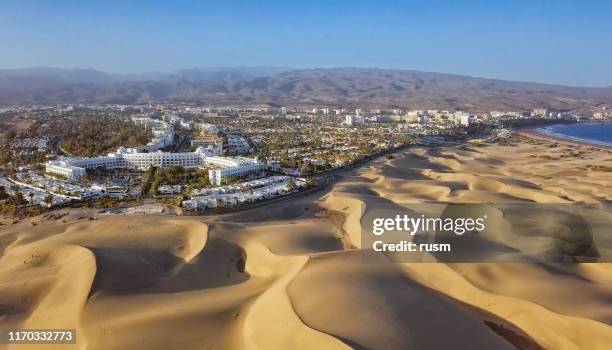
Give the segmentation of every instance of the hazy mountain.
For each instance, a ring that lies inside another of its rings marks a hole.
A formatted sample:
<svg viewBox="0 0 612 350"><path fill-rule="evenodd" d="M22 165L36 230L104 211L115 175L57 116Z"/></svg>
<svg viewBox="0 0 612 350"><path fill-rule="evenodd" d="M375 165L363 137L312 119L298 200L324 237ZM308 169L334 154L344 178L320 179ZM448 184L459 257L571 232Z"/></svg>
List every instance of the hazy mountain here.
<svg viewBox="0 0 612 350"><path fill-rule="evenodd" d="M556 85L498 80L455 75L405 70L364 69L360 68L337 68L335 69L315 69L291 71L272 76L237 82L230 86L229 97L244 100L271 101L282 104L309 104L380 107L425 108L443 108L473 110L520 110L542 107L564 110L575 110L599 105L612 103L612 88L569 87Z"/></svg>
<svg viewBox="0 0 612 350"><path fill-rule="evenodd" d="M111 75L104 72L93 69L69 69L42 67L34 67L36 68L8 69L0 70L0 78L17 80L22 79L32 79L54 81L68 83L83 83L106 84L112 82L113 78Z"/></svg>
<svg viewBox="0 0 612 350"><path fill-rule="evenodd" d="M170 78L177 81L186 81L192 83L202 83L212 81L234 81L269 76L291 70L290 68L284 67L217 67L215 68L193 68L180 70L170 75Z"/></svg>
<svg viewBox="0 0 612 350"><path fill-rule="evenodd" d="M150 73L139 75L127 75L109 74L91 69L69 69L37 68L17 70L0 70L0 104L97 103L128 103L154 101L182 101L206 104L269 104L293 106L307 105L392 108L430 108L461 109L474 111L491 110L527 110L538 106L560 110L586 110L603 104L612 105L612 87L602 88L576 87L498 80L455 75L404 70L392 70L361 68L346 68L291 70L281 67L222 67L218 68L197 68L181 70L171 73Z"/></svg>
<svg viewBox="0 0 612 350"><path fill-rule="evenodd" d="M132 74L111 74L93 69L65 69L57 68L38 67L32 68L0 70L0 104L42 104L65 103L131 103L137 101L144 101L168 98L171 94L179 98L200 98L192 90L201 90L208 91L216 87L223 88L223 84L230 81L260 77L288 70L284 67L236 67L196 68L181 70L170 73L163 73L155 72Z"/></svg>

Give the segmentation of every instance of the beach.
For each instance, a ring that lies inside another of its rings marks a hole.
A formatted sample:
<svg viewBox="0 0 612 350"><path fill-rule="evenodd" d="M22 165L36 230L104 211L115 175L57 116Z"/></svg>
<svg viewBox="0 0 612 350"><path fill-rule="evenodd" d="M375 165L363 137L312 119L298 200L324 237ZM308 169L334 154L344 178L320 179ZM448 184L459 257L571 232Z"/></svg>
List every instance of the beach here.
<svg viewBox="0 0 612 350"><path fill-rule="evenodd" d="M559 143L571 145L578 145L588 147L599 148L608 150L612 150L612 146L606 145L605 144L589 142L585 140L572 139L564 137L547 134L542 132L537 129L530 129L526 130L517 131L516 134L530 138L544 140L549 141L555 143Z"/></svg>
<svg viewBox="0 0 612 350"><path fill-rule="evenodd" d="M612 150L603 147L569 142L523 132L502 144L471 144L442 148L411 148L365 163L328 188L308 195L247 210L216 215L180 217L152 215L99 215L93 210L64 210L12 224L7 218L0 227L0 309L0 328L76 328L78 349L277 349L391 349L404 348L427 349L609 349L612 339L612 264L484 263L369 263L362 260L361 224L362 206L383 203L606 203L612 201L612 158ZM36 346L16 345L14 349L28 349Z"/></svg>

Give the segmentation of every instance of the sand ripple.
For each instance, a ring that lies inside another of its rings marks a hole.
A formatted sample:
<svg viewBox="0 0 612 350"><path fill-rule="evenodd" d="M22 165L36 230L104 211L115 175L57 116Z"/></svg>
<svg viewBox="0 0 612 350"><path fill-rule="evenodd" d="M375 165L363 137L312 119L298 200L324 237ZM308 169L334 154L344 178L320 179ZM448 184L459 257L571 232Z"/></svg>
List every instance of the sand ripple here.
<svg viewBox="0 0 612 350"><path fill-rule="evenodd" d="M364 203L464 202L471 203L547 202L606 202L612 198L612 177L596 166L612 156L606 151L584 151L524 140L515 146L461 147L453 149L415 149L396 155L394 159L378 159L336 184L331 192L219 217L129 217L109 216L90 221L77 210L61 221L34 219L39 225L31 226L30 221L3 227L0 236L3 253L0 259L0 327L57 327L78 329L78 349L409 349L515 349L609 349L612 342L612 265L600 264L555 265L530 263L504 264L365 264L360 257L360 220Z"/></svg>

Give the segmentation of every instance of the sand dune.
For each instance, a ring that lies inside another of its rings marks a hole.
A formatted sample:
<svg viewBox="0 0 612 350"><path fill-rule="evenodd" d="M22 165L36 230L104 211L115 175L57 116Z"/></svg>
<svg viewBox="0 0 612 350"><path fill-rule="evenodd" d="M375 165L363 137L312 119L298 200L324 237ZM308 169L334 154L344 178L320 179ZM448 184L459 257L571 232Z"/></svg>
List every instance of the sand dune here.
<svg viewBox="0 0 612 350"><path fill-rule="evenodd" d="M492 322L513 335L507 338L526 348L537 348L536 344L519 329L510 323L463 303L459 303L440 292L428 288L405 275L398 264L362 264L359 252L340 252L314 257L291 284L289 290L291 298L300 317L307 325L335 336L354 348L407 349L441 349L454 348L513 349L511 342L495 333L485 322Z"/></svg>
<svg viewBox="0 0 612 350"><path fill-rule="evenodd" d="M612 176L596 166L612 158L610 151L524 139L512 146L463 146L445 149L413 149L374 161L345 176L331 190L238 213L203 217L103 216L91 220L95 213L76 209L61 219L39 217L0 227L0 328L19 327L77 328L77 349L479 349L609 349L612 339L612 264L560 265L528 262L507 264L371 263L361 260L361 220L365 206L376 204L395 206L405 203L435 202L492 203L531 203L607 202L612 198ZM498 237L492 232L490 237L510 246L517 237Z"/></svg>

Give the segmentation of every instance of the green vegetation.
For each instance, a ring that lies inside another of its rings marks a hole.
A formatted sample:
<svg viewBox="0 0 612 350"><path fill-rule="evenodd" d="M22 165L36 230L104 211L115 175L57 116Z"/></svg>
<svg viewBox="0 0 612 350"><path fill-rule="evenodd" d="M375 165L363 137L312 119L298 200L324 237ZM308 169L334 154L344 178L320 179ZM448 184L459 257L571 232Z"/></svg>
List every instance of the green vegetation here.
<svg viewBox="0 0 612 350"><path fill-rule="evenodd" d="M11 164L15 166L40 164L45 162L47 153L40 151L24 152L22 153L14 152L10 149L9 144L7 144L0 148L0 164L4 165Z"/></svg>
<svg viewBox="0 0 612 350"><path fill-rule="evenodd" d="M157 189L160 185L185 185L190 190L194 188L202 188L210 186L210 184L207 170L198 168L196 169L187 169L180 166L173 166L165 168L159 169L152 175L150 187L146 190L152 194L156 193Z"/></svg>
<svg viewBox="0 0 612 350"><path fill-rule="evenodd" d="M68 179L68 177L64 175L55 173L45 173L46 175L63 181L67 181Z"/></svg>
<svg viewBox="0 0 612 350"><path fill-rule="evenodd" d="M27 205L28 202L20 191L17 185L11 186L12 195L8 193L7 189L0 185L0 213L16 217L26 217L35 216L45 212L46 209L37 205ZM30 194L30 199L33 197Z"/></svg>
<svg viewBox="0 0 612 350"><path fill-rule="evenodd" d="M261 118L249 119L249 122L239 126L245 128L244 134L258 141L256 149L260 159L265 163L271 160L277 161L281 167L299 170L303 175L316 174L332 169L339 166L352 164L370 156L389 150L398 146L413 143L415 139L410 135L391 132L383 126L371 125L366 128L348 128L338 127L340 120L329 117L291 121L290 127L283 119L267 119Z"/></svg>
<svg viewBox="0 0 612 350"><path fill-rule="evenodd" d="M113 185L113 179L132 187L141 184L142 172L131 169L108 169L101 167L97 168L92 168L86 169L85 175L78 179L78 184L84 187L88 187L94 184L104 184L108 186Z"/></svg>
<svg viewBox="0 0 612 350"><path fill-rule="evenodd" d="M96 117L88 117L74 121L69 119L63 119L57 122L61 124L53 127L60 133L60 148L67 153L78 156L89 157L108 153L115 150L118 146L134 147L146 144L151 140L152 135L149 131L122 118L110 116L100 116Z"/></svg>
<svg viewBox="0 0 612 350"><path fill-rule="evenodd" d="M19 187L17 185L13 185L11 189L12 191L12 201L15 206L19 207L24 205L27 203L23 195L20 191Z"/></svg>
<svg viewBox="0 0 612 350"><path fill-rule="evenodd" d="M51 205L53 202L53 195L49 193L45 196L44 201L46 204Z"/></svg>
<svg viewBox="0 0 612 350"><path fill-rule="evenodd" d="M70 205L77 208L79 207L100 209L116 208L124 206L134 205L141 202L136 199L123 199L108 197L102 197L98 198L94 198L86 200L75 202Z"/></svg>
<svg viewBox="0 0 612 350"><path fill-rule="evenodd" d="M592 171L607 172L612 172L612 168L611 166L601 165L587 165L587 169Z"/></svg>
<svg viewBox="0 0 612 350"><path fill-rule="evenodd" d="M243 182L248 181L248 177L246 176L233 176L222 181L221 184L224 185L234 185L239 184Z"/></svg>
<svg viewBox="0 0 612 350"><path fill-rule="evenodd" d="M151 166L145 172L143 176L142 183L141 191L142 195L148 194L152 187L154 191L157 188L151 186L157 171L157 167Z"/></svg>
<svg viewBox="0 0 612 350"><path fill-rule="evenodd" d="M7 192L5 187L4 186L0 186L0 201L4 201L8 199L10 199L10 195Z"/></svg>
<svg viewBox="0 0 612 350"><path fill-rule="evenodd" d="M508 138L509 139L500 139L498 140L498 144L501 146L516 146L515 142L517 140Z"/></svg>
<svg viewBox="0 0 612 350"><path fill-rule="evenodd" d="M289 178L289 180L287 182L287 188L288 192L292 192L297 189L297 186L294 178Z"/></svg>
<svg viewBox="0 0 612 350"><path fill-rule="evenodd" d="M0 213L14 217L20 218L27 217L34 217L44 213L49 209L47 209L37 205L33 206L25 207L18 207L11 203L0 204Z"/></svg>

